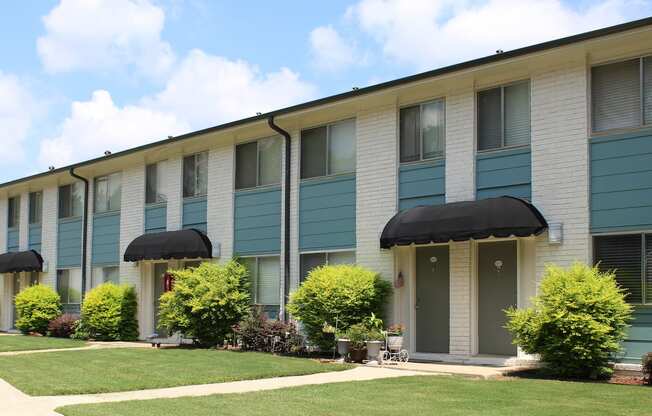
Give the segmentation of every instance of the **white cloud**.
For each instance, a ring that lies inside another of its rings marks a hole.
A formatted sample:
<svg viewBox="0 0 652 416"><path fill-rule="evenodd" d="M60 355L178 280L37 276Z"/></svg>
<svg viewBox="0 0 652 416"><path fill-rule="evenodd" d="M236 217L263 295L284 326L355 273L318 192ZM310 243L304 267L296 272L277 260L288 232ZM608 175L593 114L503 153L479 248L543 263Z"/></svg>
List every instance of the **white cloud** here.
<svg viewBox="0 0 652 416"><path fill-rule="evenodd" d="M342 38L338 32L330 25L328 26L321 26L312 30L310 34L310 42L311 52L313 59L313 64L318 70L334 72L356 64L360 63L362 58L353 43Z"/></svg>
<svg viewBox="0 0 652 416"><path fill-rule="evenodd" d="M53 73L73 71L77 70L108 71L126 68L134 68L141 74L152 77L161 77L167 73L175 59L171 46L160 37L164 25L165 17L163 10L146 0L63 0L42 19L47 33L37 40L38 53L46 70Z"/></svg>
<svg viewBox="0 0 652 416"><path fill-rule="evenodd" d="M31 127L35 114L38 110L38 106L33 99L27 87L16 76L4 73L0 70L0 123L2 134L0 141L3 151L0 151L0 162L5 163L16 163L21 161L24 156L23 146L26 138Z"/></svg>
<svg viewBox="0 0 652 416"><path fill-rule="evenodd" d="M60 167L77 161L101 156L106 149L115 152L165 138L169 135L173 135L188 131L188 125L173 114L161 112L137 106L117 107L108 91L98 90L93 93L89 101L77 101L72 103L70 115L61 123L58 136L42 140L40 146L39 162L44 166L52 165Z"/></svg>
<svg viewBox="0 0 652 416"><path fill-rule="evenodd" d="M386 58L410 65L422 70L491 54L498 49L508 50L601 27L619 23L635 17L637 10L644 3L636 0L606 0L592 3L586 8L574 9L558 0L491 0L482 2L443 0L362 0L347 11L347 17L354 20L362 29L380 44Z"/></svg>

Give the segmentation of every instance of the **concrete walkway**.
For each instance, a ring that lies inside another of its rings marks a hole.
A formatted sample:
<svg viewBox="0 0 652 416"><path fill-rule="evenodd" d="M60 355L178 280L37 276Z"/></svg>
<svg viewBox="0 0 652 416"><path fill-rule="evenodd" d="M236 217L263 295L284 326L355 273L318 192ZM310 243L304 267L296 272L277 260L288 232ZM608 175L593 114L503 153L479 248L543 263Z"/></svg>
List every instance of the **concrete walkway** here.
<svg viewBox="0 0 652 416"><path fill-rule="evenodd" d="M82 347L62 348L48 349L30 350L20 351L0 352L0 356L12 356L19 355L43 353L63 351L69 351L90 350L97 349L120 348L151 348L150 343L136 342L100 342L90 341L87 345Z"/></svg>
<svg viewBox="0 0 652 416"><path fill-rule="evenodd" d="M434 375L429 373L407 370L400 371L379 367L366 367L362 366L346 371L323 373L301 376L284 377L190 386L113 393L63 396L28 396L4 381L0 378L0 413L4 416L55 416L60 415L53 410L61 406L77 404L100 403L134 400L203 396L217 394L242 393L308 385L370 380L420 375Z"/></svg>

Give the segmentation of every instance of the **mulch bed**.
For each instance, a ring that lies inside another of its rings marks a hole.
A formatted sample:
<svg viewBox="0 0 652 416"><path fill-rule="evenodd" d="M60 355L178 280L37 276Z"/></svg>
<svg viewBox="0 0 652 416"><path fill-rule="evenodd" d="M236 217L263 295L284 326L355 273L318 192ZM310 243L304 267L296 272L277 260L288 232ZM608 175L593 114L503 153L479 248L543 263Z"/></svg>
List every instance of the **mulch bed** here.
<svg viewBox="0 0 652 416"><path fill-rule="evenodd" d="M555 377L545 373L537 369L528 369L526 370L521 370L508 373L503 376L505 378L537 379L546 380L552 380L578 382L585 382L600 383L624 385L649 386L649 385L645 383L642 374L632 374L632 372L620 372L616 371L610 379L604 380L594 380L572 379Z"/></svg>

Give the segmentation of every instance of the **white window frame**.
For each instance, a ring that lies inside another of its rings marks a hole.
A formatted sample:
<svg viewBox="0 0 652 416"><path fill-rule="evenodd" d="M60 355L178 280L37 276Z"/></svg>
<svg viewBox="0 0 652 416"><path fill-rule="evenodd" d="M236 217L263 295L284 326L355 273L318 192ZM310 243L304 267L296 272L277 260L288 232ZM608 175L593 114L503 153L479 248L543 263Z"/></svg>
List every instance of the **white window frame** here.
<svg viewBox="0 0 652 416"><path fill-rule="evenodd" d="M159 195L162 193L158 191L162 188L166 188L166 186L165 180L162 181L162 175L161 168L162 164L167 164L168 160L166 159L155 162L149 163L145 165L145 190L144 188L145 196L145 206L163 205L167 203L169 196L166 189L164 193L166 199L162 200L159 200ZM156 196L157 201L153 202L147 202L147 184L148 186L147 177L147 169L151 166L155 166L157 171Z"/></svg>
<svg viewBox="0 0 652 416"><path fill-rule="evenodd" d="M82 192L82 198L80 202L81 207L79 215L74 215L73 193L75 186L80 188L83 186L81 182L75 182L67 184L58 186L57 191L57 219L62 220L83 217L85 208L84 206L83 189ZM71 189L69 196L69 204L71 212L71 215L65 217L61 217L60 206L61 208L61 188L65 187L70 187Z"/></svg>
<svg viewBox="0 0 652 416"><path fill-rule="evenodd" d="M185 155L182 158L181 181L182 179L181 186L182 198L187 199L198 198L206 196L208 191L208 179L209 175L208 171L209 159L209 151L205 150L191 154ZM194 194L192 195L185 196L185 158L193 157L195 159L195 163L193 176L194 180ZM206 172L207 193L198 193L199 176L199 172L198 168L197 157L202 154L206 154L206 164L207 166Z"/></svg>
<svg viewBox="0 0 652 416"><path fill-rule="evenodd" d="M303 251L299 253L299 272L301 275L302 269L302 262L301 258L303 255L316 254L325 254L325 261L324 266L329 266L329 255L339 253L353 253L356 263L357 265L357 250L354 248L351 249L343 249L329 250L327 251L321 250ZM300 282L302 282L306 279L300 275L299 278Z"/></svg>
<svg viewBox="0 0 652 416"><path fill-rule="evenodd" d="M355 174L357 170L357 117L351 117L323 124L317 125L302 129L300 134L299 149L299 177L301 181L312 180L329 177L333 177L343 175ZM330 131L332 126L341 123L347 122L351 120L354 124L356 133L353 139L352 137L354 149L356 156L353 170L351 171L335 173L330 173ZM325 164L325 174L323 175L315 176L303 179L302 164L303 155L301 151L304 131L316 129L326 127L326 141Z"/></svg>
<svg viewBox="0 0 652 416"><path fill-rule="evenodd" d="M15 195L7 199L7 229L12 230L18 229L20 225L21 196L19 195ZM8 208L13 200L15 205L13 211ZM10 214L14 213L14 219Z"/></svg>
<svg viewBox="0 0 652 416"><path fill-rule="evenodd" d="M438 97L419 103L401 106L398 111L398 149L398 160L401 165L417 164L426 161L433 161L444 160L446 155L446 146L447 142L446 127L446 116L447 106L446 97ZM444 130L444 145L442 151L442 155L438 157L426 158L423 157L423 129L421 123L419 123L419 160L411 161L402 162L401 159L401 110L407 109L415 107L419 107L419 115L421 120L424 106L439 101L443 102Z"/></svg>
<svg viewBox="0 0 652 416"><path fill-rule="evenodd" d="M260 255L240 256L241 259L254 259L254 266L256 269L256 277L253 288L251 288L251 292L253 295L251 302L252 305L267 306L278 306L280 311L281 303L282 305L281 286L282 272L280 255L276 254L271 254L267 255ZM279 262L279 296L278 303L272 304L266 304L258 303L258 290L257 292L259 261L262 258L278 258Z"/></svg>
<svg viewBox="0 0 652 416"><path fill-rule="evenodd" d="M255 189L259 188L279 186L282 182L283 162L284 157L282 144L283 144L281 136L273 135L238 143L236 143L234 147L233 160L234 171L233 180L233 189L236 191L241 191ZM260 182L260 153L259 142L269 139L274 139L281 142L280 159L280 164L279 168L280 170L279 181L275 183L271 183L262 185ZM247 187L237 188L237 147L252 143L256 143L256 185Z"/></svg>
<svg viewBox="0 0 652 416"><path fill-rule="evenodd" d="M115 212L119 212L122 206L114 207L111 206L110 192L112 183L117 180L119 188L120 196L120 205L121 205L122 195L122 176L121 172L113 172L113 173L96 177L93 181L93 207L94 213L99 214ZM106 193L105 197L107 202L107 209L102 211L98 211L97 207L98 187L98 183L101 181L106 181L107 183Z"/></svg>
<svg viewBox="0 0 652 416"><path fill-rule="evenodd" d="M29 225L38 225L42 224L43 218L43 193L44 192L40 191L29 192L28 201L29 206L28 211L28 219ZM33 204L32 195L40 195L40 205L39 210L38 221L32 222L32 216Z"/></svg>

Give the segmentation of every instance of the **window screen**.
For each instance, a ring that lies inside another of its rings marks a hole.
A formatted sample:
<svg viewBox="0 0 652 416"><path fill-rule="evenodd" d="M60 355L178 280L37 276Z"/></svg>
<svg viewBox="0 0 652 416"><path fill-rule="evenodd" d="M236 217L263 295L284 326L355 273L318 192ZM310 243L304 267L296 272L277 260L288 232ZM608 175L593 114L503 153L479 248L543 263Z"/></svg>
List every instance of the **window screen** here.
<svg viewBox="0 0 652 416"><path fill-rule="evenodd" d="M61 298L61 304L79 304L81 299L81 269L68 269L66 270L57 270L57 291Z"/></svg>
<svg viewBox="0 0 652 416"><path fill-rule="evenodd" d="M309 254L303 254L300 256L301 270L301 281L303 282L308 276L310 272L315 268L326 264L326 253L311 253Z"/></svg>
<svg viewBox="0 0 652 416"><path fill-rule="evenodd" d="M422 158L426 159L442 157L444 152L445 134L445 105L443 100L440 100L422 105L421 110L422 147Z"/></svg>
<svg viewBox="0 0 652 416"><path fill-rule="evenodd" d="M146 170L146 204L152 204L166 202L167 200L167 191L165 187L165 173L167 169L167 161L162 161L147 165Z"/></svg>
<svg viewBox="0 0 652 416"><path fill-rule="evenodd" d="M259 154L258 159L258 185L262 186L280 183L281 173L282 141L277 137L270 138L264 139L258 141L258 150Z"/></svg>
<svg viewBox="0 0 652 416"><path fill-rule="evenodd" d="M413 106L415 107L403 108L400 112L400 162L410 162L420 160L420 106Z"/></svg>
<svg viewBox="0 0 652 416"><path fill-rule="evenodd" d="M29 224L37 224L41 223L42 219L42 192L33 192L29 194Z"/></svg>
<svg viewBox="0 0 652 416"><path fill-rule="evenodd" d="M257 142L252 142L236 146L236 189L251 188L257 185Z"/></svg>
<svg viewBox="0 0 652 416"><path fill-rule="evenodd" d="M355 159L356 155L355 148L355 120L348 120L329 126L328 151L328 174L335 174L351 172L355 170Z"/></svg>
<svg viewBox="0 0 652 416"><path fill-rule="evenodd" d="M641 114L640 107L641 103L640 90L640 59L631 60L593 67L591 72L592 110L592 125L593 131L601 131L620 128L636 127L641 124Z"/></svg>
<svg viewBox="0 0 652 416"><path fill-rule="evenodd" d="M13 197L8 199L8 228L18 227L19 223L20 207L20 197Z"/></svg>
<svg viewBox="0 0 652 416"><path fill-rule="evenodd" d="M530 99L529 82L508 85L504 89L504 146L517 146L530 144Z"/></svg>
<svg viewBox="0 0 652 416"><path fill-rule="evenodd" d="M502 133L501 88L495 88L490 90L482 91L478 94L478 150L486 150L500 148L502 144Z"/></svg>
<svg viewBox="0 0 652 416"><path fill-rule="evenodd" d="M208 163L208 152L203 152L197 154L185 157L183 164L183 197L190 197L206 195L207 191Z"/></svg>
<svg viewBox="0 0 652 416"><path fill-rule="evenodd" d="M280 263L278 257L258 257L257 290L256 303L263 305L278 305L280 302Z"/></svg>
<svg viewBox="0 0 652 416"><path fill-rule="evenodd" d="M121 173L115 173L110 175L96 178L95 180L94 201L94 209L96 213L120 210L121 200Z"/></svg>
<svg viewBox="0 0 652 416"><path fill-rule="evenodd" d="M301 133L301 177L305 179L315 177L327 175L326 165L327 145L327 126L306 130Z"/></svg>
<svg viewBox="0 0 652 416"><path fill-rule="evenodd" d="M184 157L183 168L183 196L188 197L195 196L196 192L196 160L195 155Z"/></svg>
<svg viewBox="0 0 652 416"><path fill-rule="evenodd" d="M631 303L643 303L642 280L642 236L639 234L629 235L605 236L595 237L594 244L594 248L595 252L594 259L601 271L614 271L616 275L616 279L619 285L627 291L627 301Z"/></svg>

